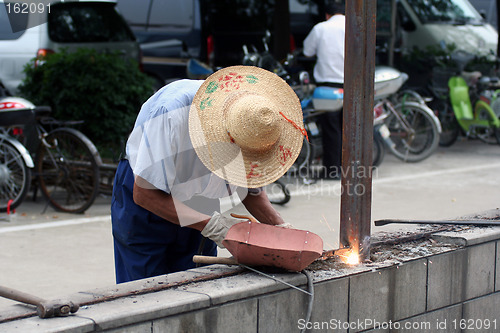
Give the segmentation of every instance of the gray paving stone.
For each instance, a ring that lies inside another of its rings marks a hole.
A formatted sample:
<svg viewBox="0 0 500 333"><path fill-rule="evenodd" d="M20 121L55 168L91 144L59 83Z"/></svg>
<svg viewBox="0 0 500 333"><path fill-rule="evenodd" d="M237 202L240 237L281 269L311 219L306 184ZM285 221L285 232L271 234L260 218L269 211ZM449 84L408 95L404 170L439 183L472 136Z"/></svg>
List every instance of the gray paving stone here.
<svg viewBox="0 0 500 333"><path fill-rule="evenodd" d="M319 283L314 285L314 300L312 314L310 320L311 323L328 323L328 327L331 328L324 331L337 332L347 332L347 329L343 329L342 323L348 323L348 311L349 279L347 278L342 278Z"/></svg>
<svg viewBox="0 0 500 333"><path fill-rule="evenodd" d="M496 242L496 252L495 271L495 291L500 291L500 242Z"/></svg>
<svg viewBox="0 0 500 333"><path fill-rule="evenodd" d="M174 290L166 290L159 292L127 297L84 307L78 311L78 315L87 318L92 319L96 324L99 330L115 329L121 327L138 324L160 318L181 313L210 307L210 298L206 295Z"/></svg>
<svg viewBox="0 0 500 333"><path fill-rule="evenodd" d="M495 264L496 246L494 241L487 243L467 248L468 252L468 259L467 257L468 266L466 278L466 290L465 297L466 300L470 299L494 292Z"/></svg>
<svg viewBox="0 0 500 333"><path fill-rule="evenodd" d="M259 299L258 330L259 333L290 332L299 331L299 326L302 320L306 317L308 306L309 296L297 290L291 289L292 290L283 291L265 296Z"/></svg>
<svg viewBox="0 0 500 333"><path fill-rule="evenodd" d="M81 292L71 295L69 299L79 304L92 303L99 299L113 299L127 295L135 295L143 293L158 291L164 290L173 286L196 281L208 280L212 278L241 273L244 270L238 266L216 265L210 265L183 271L129 282L103 288L98 288Z"/></svg>
<svg viewBox="0 0 500 333"><path fill-rule="evenodd" d="M380 322L388 322L390 313L388 304L393 301L393 295L390 284L390 277L393 273L388 269L379 271L364 273L350 278L349 313L349 322L365 321L368 318Z"/></svg>
<svg viewBox="0 0 500 333"><path fill-rule="evenodd" d="M409 262L399 266L395 269L391 269L394 276L391 276L393 286L394 300L393 299L394 304L391 309L393 312L389 317L394 321L424 313L426 309L426 289L427 259L421 259L415 261Z"/></svg>
<svg viewBox="0 0 500 333"><path fill-rule="evenodd" d="M439 242L451 244L455 244L463 246L471 246L493 241L494 241L500 238L500 227L490 227L486 228L482 227L475 227L477 228L472 228L466 232L462 231L457 232L453 231L442 232L434 234L432 238Z"/></svg>
<svg viewBox="0 0 500 333"><path fill-rule="evenodd" d="M104 331L107 333L139 333L152 332L153 325L153 321L146 321L148 322L144 322L136 324L132 324L128 326L124 327L120 327L116 329L112 329Z"/></svg>
<svg viewBox="0 0 500 333"><path fill-rule="evenodd" d="M254 273L249 273L204 282L202 283L195 283L180 287L178 290L182 290L206 295L210 297L211 305L216 305L243 299L290 288L290 287L269 277ZM282 273L278 274L267 271L267 274L290 284L304 287L307 281L306 276L301 273Z"/></svg>
<svg viewBox="0 0 500 333"><path fill-rule="evenodd" d="M463 332L500 332L500 293L495 293L490 295L478 298L464 303L463 320L459 324L463 325Z"/></svg>
<svg viewBox="0 0 500 333"><path fill-rule="evenodd" d="M465 299L465 276L464 272L467 266L467 249L463 249L451 252L430 257L428 261L428 281L427 304L427 310L429 311L459 303Z"/></svg>
<svg viewBox="0 0 500 333"><path fill-rule="evenodd" d="M221 333L247 333L257 333L257 327L258 303L257 299L252 299L220 306L212 307L203 311L196 311L160 319L153 322L153 330L147 332L160 333L210 333L214 332Z"/></svg>
<svg viewBox="0 0 500 333"><path fill-rule="evenodd" d="M430 312L401 321L395 324L395 329L390 332L397 333L447 333L460 332L460 330L454 323L460 320L462 315L462 305L458 304L453 306Z"/></svg>
<svg viewBox="0 0 500 333"><path fill-rule="evenodd" d="M389 320L394 321L425 312L426 300L426 278L427 270L426 259L415 260L402 265L374 272L366 273L351 277L350 291L349 320L352 322L370 320L381 323L388 323Z"/></svg>
<svg viewBox="0 0 500 333"><path fill-rule="evenodd" d="M0 324L0 332L10 333L11 332L42 332L46 333L57 332L78 333L83 332L90 332L95 329L93 321L87 318L83 318L76 315L70 315L72 316L65 317L42 319L38 317L32 317Z"/></svg>

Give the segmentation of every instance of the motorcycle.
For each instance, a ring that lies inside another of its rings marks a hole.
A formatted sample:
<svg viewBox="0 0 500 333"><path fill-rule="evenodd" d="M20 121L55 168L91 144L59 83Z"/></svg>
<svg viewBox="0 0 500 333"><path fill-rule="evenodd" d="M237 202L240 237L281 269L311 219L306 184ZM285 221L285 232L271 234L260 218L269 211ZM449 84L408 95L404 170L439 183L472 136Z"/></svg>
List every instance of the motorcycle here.
<svg viewBox="0 0 500 333"><path fill-rule="evenodd" d="M312 177L318 169L321 169L322 165L321 160L323 152L322 138L321 128L318 124L318 117L326 112L339 112L343 105L343 89L330 87L315 87L311 84L308 72L300 72L299 78L300 86L294 89L300 100L304 116L304 123L309 139L304 141L302 150L295 164L294 169L299 175L305 184L309 184L313 182ZM374 110L374 128L373 155L372 166L379 166L383 161L385 154L384 140L390 141L388 129L384 122L388 115L386 114L377 114Z"/></svg>
<svg viewBox="0 0 500 333"><path fill-rule="evenodd" d="M459 50L445 56L437 57L436 65L432 67L432 74L428 84L420 90L428 101L429 106L435 111L442 125L442 130L439 145L445 147L453 145L461 134L468 138L476 138L487 143L500 143L500 100L498 96L500 92L500 81L498 77L483 76L480 71L468 72L464 69L476 56L466 52ZM491 68L495 67L492 63Z"/></svg>
<svg viewBox="0 0 500 333"><path fill-rule="evenodd" d="M373 165L378 166L383 160L386 149L405 162L418 162L428 157L437 149L441 127L439 120L426 105L424 99L414 91L399 91L409 76L393 68L382 66L375 68L375 87ZM309 141L304 144L304 151L299 157L296 168L300 174L309 174L311 170L320 166L322 153L321 132L317 123L317 117L324 112L337 112L343 106L343 89L328 87L314 87L310 84L309 75L305 72L300 75L301 86L295 90L301 99L304 116L305 126L309 136ZM310 182L304 176L304 181Z"/></svg>

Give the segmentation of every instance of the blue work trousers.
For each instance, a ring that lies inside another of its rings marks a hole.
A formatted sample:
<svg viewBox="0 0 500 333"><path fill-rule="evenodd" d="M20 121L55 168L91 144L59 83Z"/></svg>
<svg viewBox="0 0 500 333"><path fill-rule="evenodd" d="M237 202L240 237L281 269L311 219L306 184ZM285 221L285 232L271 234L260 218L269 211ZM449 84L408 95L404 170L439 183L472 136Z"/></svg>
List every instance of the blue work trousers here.
<svg viewBox="0 0 500 333"><path fill-rule="evenodd" d="M114 243L116 282L121 283L184 270L196 267L192 260L193 255L200 254L212 256L217 256L217 248L214 242L203 237L199 231L186 227L181 227L162 218L141 207L134 203L133 196L134 175L127 160L121 160L118 166L114 182L111 208L112 228Z"/></svg>

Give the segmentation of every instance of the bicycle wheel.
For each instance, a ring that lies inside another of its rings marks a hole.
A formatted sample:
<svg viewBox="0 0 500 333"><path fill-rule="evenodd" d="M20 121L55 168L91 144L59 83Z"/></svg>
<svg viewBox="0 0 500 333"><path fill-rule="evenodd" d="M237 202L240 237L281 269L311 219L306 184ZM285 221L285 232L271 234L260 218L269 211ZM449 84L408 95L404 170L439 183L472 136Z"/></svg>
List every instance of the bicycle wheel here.
<svg viewBox="0 0 500 333"><path fill-rule="evenodd" d="M391 139L394 143L394 147L390 147L392 153L397 157L406 162L418 162L430 156L436 149L439 143L439 130L438 125L433 117L428 113L433 111L426 111L423 106L417 103L408 102L403 105L401 103L394 108L410 127L408 131L401 120L393 114L388 117L387 122L391 135Z"/></svg>
<svg viewBox="0 0 500 333"><path fill-rule="evenodd" d="M264 188L269 199L271 203L281 205L288 203L290 201L291 197L289 190L283 182L279 180L276 180L276 181L264 187Z"/></svg>
<svg viewBox="0 0 500 333"><path fill-rule="evenodd" d="M65 212L74 213L82 213L91 206L99 192L99 184L100 178L98 164L99 157L97 150L91 141L79 131L68 128L60 128L51 132L39 146L36 158L36 167L39 185L42 192L54 209Z"/></svg>
<svg viewBox="0 0 500 333"><path fill-rule="evenodd" d="M2 138L0 138L0 212L5 212L9 209L13 209L20 205L29 190L31 179L31 171L30 169L21 155L14 145Z"/></svg>

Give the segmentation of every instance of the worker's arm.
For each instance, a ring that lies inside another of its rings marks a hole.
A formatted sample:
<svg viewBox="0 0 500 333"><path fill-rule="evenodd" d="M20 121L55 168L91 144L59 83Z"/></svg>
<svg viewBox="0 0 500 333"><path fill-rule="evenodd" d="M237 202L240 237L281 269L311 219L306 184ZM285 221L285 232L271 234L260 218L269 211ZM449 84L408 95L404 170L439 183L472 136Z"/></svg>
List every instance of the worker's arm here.
<svg viewBox="0 0 500 333"><path fill-rule="evenodd" d="M157 189L146 186L136 177L136 182L134 183L133 198L135 203L145 209L175 224L181 225L180 221L182 220L182 225L201 231L205 226L211 217L209 215L203 214L187 206L167 193Z"/></svg>
<svg viewBox="0 0 500 333"><path fill-rule="evenodd" d="M234 218L230 216L224 216L216 212L211 216L199 212L187 206L167 193L157 189L152 186L140 177L136 177L134 182L133 197L135 203L145 209L171 222L182 226L186 226L201 231L202 235L214 241L219 247L224 248L222 242L231 226L242 221L241 219Z"/></svg>
<svg viewBox="0 0 500 333"><path fill-rule="evenodd" d="M263 189L257 193L249 193L242 201L249 213L253 215L259 222L268 224L273 225L280 225L285 223L281 216L274 208L270 202L265 191Z"/></svg>

